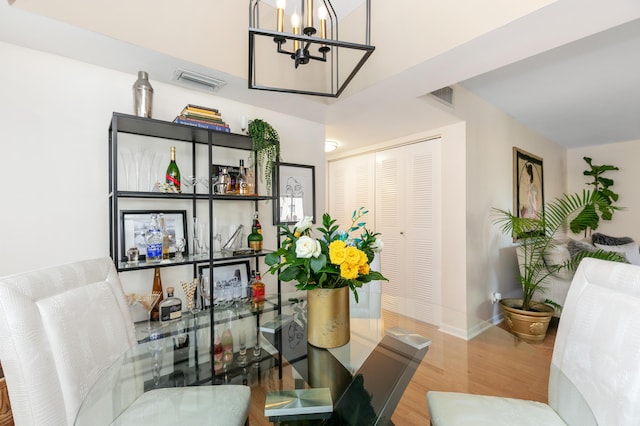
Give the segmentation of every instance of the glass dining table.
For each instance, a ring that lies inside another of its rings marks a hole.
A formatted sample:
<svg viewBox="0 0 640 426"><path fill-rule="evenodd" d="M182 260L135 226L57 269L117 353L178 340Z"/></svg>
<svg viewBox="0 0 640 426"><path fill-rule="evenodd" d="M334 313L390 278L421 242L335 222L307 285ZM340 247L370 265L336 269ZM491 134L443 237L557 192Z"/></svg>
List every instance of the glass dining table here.
<svg viewBox="0 0 640 426"><path fill-rule="evenodd" d="M306 296L304 291L286 294L267 296L263 306L256 306L247 300L237 300L216 306L213 316L208 308L198 312L183 312L182 319L165 323L143 322L135 324L138 342L107 368L89 391L77 415L75 425L94 425L97 417L110 424L144 392L159 388L223 384L243 384L251 387L251 417L261 417L262 423L290 424L303 421L307 424L388 424L398 402L417 367L425 356L431 342L428 338L397 327L385 329L379 314L363 315L350 321L351 335L349 343L341 347L329 349L316 348L306 342ZM313 390L324 391L322 400L310 396Z"/></svg>

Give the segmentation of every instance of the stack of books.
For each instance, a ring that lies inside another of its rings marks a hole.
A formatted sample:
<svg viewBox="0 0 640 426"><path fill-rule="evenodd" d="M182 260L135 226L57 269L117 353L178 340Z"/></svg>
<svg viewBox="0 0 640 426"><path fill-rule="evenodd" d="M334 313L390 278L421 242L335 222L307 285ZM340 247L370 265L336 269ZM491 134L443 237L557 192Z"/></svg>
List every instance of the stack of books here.
<svg viewBox="0 0 640 426"><path fill-rule="evenodd" d="M183 108L183 109L179 116L176 117L174 121L176 123L213 130L225 132L230 132L229 125L223 121L220 112L216 109L189 104Z"/></svg>

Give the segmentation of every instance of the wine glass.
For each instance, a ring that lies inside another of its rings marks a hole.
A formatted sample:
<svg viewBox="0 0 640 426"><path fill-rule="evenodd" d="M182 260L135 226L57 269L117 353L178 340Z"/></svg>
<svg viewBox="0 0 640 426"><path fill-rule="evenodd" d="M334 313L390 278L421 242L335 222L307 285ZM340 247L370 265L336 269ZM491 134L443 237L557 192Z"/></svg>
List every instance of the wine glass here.
<svg viewBox="0 0 640 426"><path fill-rule="evenodd" d="M147 346L152 362L152 374L154 385L157 389L159 385L163 361L164 350L165 342L163 334L163 330L161 325L156 324L156 326L148 329L148 339Z"/></svg>
<svg viewBox="0 0 640 426"><path fill-rule="evenodd" d="M157 291L153 291L151 294L141 295L137 300L144 306L147 311L148 319L148 324L146 329L147 331L151 330L151 313L153 309L159 300L162 294L162 292Z"/></svg>
<svg viewBox="0 0 640 426"><path fill-rule="evenodd" d="M181 285L185 294L186 300L186 307L190 312L194 314L200 311L200 305L196 299L196 296L199 300L199 295L197 295L197 289L199 282L199 277L187 282L181 282Z"/></svg>

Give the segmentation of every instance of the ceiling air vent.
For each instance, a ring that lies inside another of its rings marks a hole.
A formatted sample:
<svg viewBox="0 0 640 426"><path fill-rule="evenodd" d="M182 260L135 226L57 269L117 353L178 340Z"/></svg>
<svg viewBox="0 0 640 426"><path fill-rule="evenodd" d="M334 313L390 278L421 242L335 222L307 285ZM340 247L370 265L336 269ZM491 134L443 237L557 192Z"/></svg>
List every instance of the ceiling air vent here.
<svg viewBox="0 0 640 426"><path fill-rule="evenodd" d="M454 102L454 92L452 87L448 86L437 90L430 93L431 96L435 98L449 106L453 106Z"/></svg>
<svg viewBox="0 0 640 426"><path fill-rule="evenodd" d="M179 69L174 72L174 80L189 86L195 89L210 91L216 91L226 85L225 81L219 79L195 72L186 70Z"/></svg>

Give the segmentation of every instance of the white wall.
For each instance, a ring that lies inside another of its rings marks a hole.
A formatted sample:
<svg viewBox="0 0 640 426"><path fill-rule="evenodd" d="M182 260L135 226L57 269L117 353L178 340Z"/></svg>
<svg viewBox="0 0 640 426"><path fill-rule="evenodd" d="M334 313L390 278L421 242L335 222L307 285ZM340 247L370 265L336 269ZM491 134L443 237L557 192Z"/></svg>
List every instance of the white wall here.
<svg viewBox="0 0 640 426"><path fill-rule="evenodd" d="M584 176L583 172L589 168L583 157L590 157L594 165L611 165L619 167L620 171L610 171L603 175L614 180L611 190L619 194L619 201L615 204L625 208L616 212L611 221L601 221L597 231L611 236L629 236L640 242L640 229L638 225L638 213L640 209L640 198L637 193L637 187L640 180L640 168L637 161L640 157L640 140L631 141L581 148L572 149L568 151L568 192L580 192L584 189L593 189L585 184L592 181L591 177Z"/></svg>
<svg viewBox="0 0 640 426"><path fill-rule="evenodd" d="M486 325L485 321L490 321L499 314L497 305L492 305L490 301L491 292L499 291L505 296L521 294L517 283L515 251L511 238L501 234L497 226L493 224L492 207L513 210L513 168L512 147L515 146L543 158L545 201L562 194L566 187L566 149L538 135L512 118L460 86L456 86L456 109L466 121L466 264L466 292L468 313L467 328L470 337L481 331ZM449 191L445 189L445 198Z"/></svg>
<svg viewBox="0 0 640 426"><path fill-rule="evenodd" d="M0 276L16 273L74 261L108 255L108 129L112 112L133 113L131 86L136 76L0 42L2 94L0 98L0 137L4 162L3 173L5 177L1 192L0 221L3 225L0 249ZM201 104L219 108L234 132L239 132L241 116L266 119L280 132L283 161L316 165L317 210L323 212L325 204L324 125L171 85L154 82L152 74L150 79L154 89L153 118L171 121L187 103ZM260 208L266 248L275 248L276 229L271 224L271 204L260 203ZM152 276L145 276L143 287L151 286Z"/></svg>

